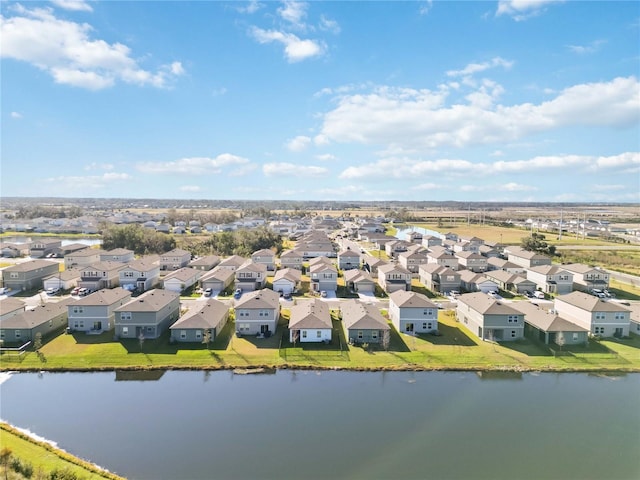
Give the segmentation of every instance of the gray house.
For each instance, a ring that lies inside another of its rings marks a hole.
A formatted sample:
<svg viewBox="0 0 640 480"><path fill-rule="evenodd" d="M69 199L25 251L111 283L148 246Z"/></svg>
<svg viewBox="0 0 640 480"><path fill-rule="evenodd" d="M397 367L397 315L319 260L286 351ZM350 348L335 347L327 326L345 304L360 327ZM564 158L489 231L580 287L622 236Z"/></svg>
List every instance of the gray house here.
<svg viewBox="0 0 640 480"><path fill-rule="evenodd" d="M370 293L375 291L375 282L368 272L361 270L348 270L344 272L345 285L348 289L354 292L368 292Z"/></svg>
<svg viewBox="0 0 640 480"><path fill-rule="evenodd" d="M378 267L378 282L382 289L389 293L399 290L411 290L411 285L412 273L408 270L400 265L389 264Z"/></svg>
<svg viewBox="0 0 640 480"><path fill-rule="evenodd" d="M127 303L115 309L115 335L119 338L144 338L151 339L158 338L172 324L178 319L180 312L180 299L179 294L166 290L152 289L133 299Z"/></svg>
<svg viewBox="0 0 640 480"><path fill-rule="evenodd" d="M33 341L39 332L44 340L45 339L61 332L67 325L67 305L74 300L70 298L57 302L49 302L38 306L34 309L25 311L11 317L5 318L0 321L0 338L5 345L21 345L29 341Z"/></svg>
<svg viewBox="0 0 640 480"><path fill-rule="evenodd" d="M248 260L235 271L235 283L236 287L244 291L250 291L264 288L267 276L267 265L260 263L256 263L251 260Z"/></svg>
<svg viewBox="0 0 640 480"><path fill-rule="evenodd" d="M543 265L530 268L526 274L528 279L536 284L537 288L545 293L562 294L570 293L573 289L573 274L560 266L556 265Z"/></svg>
<svg viewBox="0 0 640 480"><path fill-rule="evenodd" d="M285 268L279 270L276 272L272 283L272 287L274 291L284 294L290 294L294 292L300 283L301 278L301 274L300 270L289 268Z"/></svg>
<svg viewBox="0 0 640 480"><path fill-rule="evenodd" d="M73 331L80 331L98 334L110 330L114 328L115 313L115 309L127 303L131 300L131 293L127 290L119 287L112 289L104 289L79 299L68 306L68 327Z"/></svg>
<svg viewBox="0 0 640 480"><path fill-rule="evenodd" d="M159 282L160 276L159 256L155 255L149 255L141 258L127 264L119 272L119 280L120 286L128 289L132 289L136 288L140 291L146 291L152 288Z"/></svg>
<svg viewBox="0 0 640 480"><path fill-rule="evenodd" d="M216 255L211 255L207 256L201 257L191 261L188 266L195 269L203 271L209 271L216 267L221 261L220 257Z"/></svg>
<svg viewBox="0 0 640 480"><path fill-rule="evenodd" d="M103 262L98 262L86 267L80 269L80 274L81 278L78 282L78 286L86 288L95 291L105 288L112 288L119 285L119 272L125 268L125 264L118 262L105 261Z"/></svg>
<svg viewBox="0 0 640 480"><path fill-rule="evenodd" d="M337 283L338 273L335 267L334 267L327 258L326 261L319 261L309 267L310 288L313 292L330 291L337 291ZM317 257L316 259L323 257Z"/></svg>
<svg viewBox="0 0 640 480"><path fill-rule="evenodd" d="M85 248L81 250L74 251L65 255L64 258L65 269L74 268L78 269L89 266L100 261L102 250L91 248Z"/></svg>
<svg viewBox="0 0 640 480"><path fill-rule="evenodd" d="M345 270L356 269L360 267L360 253L348 249L342 251L338 253L337 257L338 261L338 269Z"/></svg>
<svg viewBox="0 0 640 480"><path fill-rule="evenodd" d="M456 313L457 319L474 335L482 340L503 341L510 341L519 339L524 336L524 314L509 305L496 300L480 292L462 294L457 299L458 303Z"/></svg>
<svg viewBox="0 0 640 480"><path fill-rule="evenodd" d="M275 271L275 254L272 250L268 249L262 249L257 251L252 254L251 259L254 263L259 264L263 264L268 271Z"/></svg>
<svg viewBox="0 0 640 480"><path fill-rule="evenodd" d="M33 258L41 258L46 256L52 253L56 253L60 250L61 246L61 240L53 238L37 238L31 242L30 247L29 255Z"/></svg>
<svg viewBox="0 0 640 480"><path fill-rule="evenodd" d="M187 251L180 249L174 249L165 253L160 256L160 270L178 270L179 268L186 267L191 260L191 253Z"/></svg>
<svg viewBox="0 0 640 480"><path fill-rule="evenodd" d="M554 303L555 310L563 317L588 330L591 335L605 337L625 337L629 335L630 325L630 310L615 302L607 301L583 292L575 291L568 294L556 297Z"/></svg>
<svg viewBox="0 0 640 480"><path fill-rule="evenodd" d="M202 275L202 271L188 267L183 267L167 275L163 280L163 289L169 290L180 293L196 284Z"/></svg>
<svg viewBox="0 0 640 480"><path fill-rule="evenodd" d="M542 341L546 344L567 345L586 344L588 341L588 330L560 316L554 311L545 310L534 304L529 302L514 302L510 305L524 314L525 326L525 335L536 340Z"/></svg>
<svg viewBox="0 0 640 480"><path fill-rule="evenodd" d="M3 286L10 289L20 291L24 290L39 289L43 288L43 280L51 275L59 272L59 264L55 262L44 260L33 260L26 262L17 264L6 268L2 270L2 274Z"/></svg>
<svg viewBox="0 0 640 480"><path fill-rule="evenodd" d="M280 315L280 306L278 293L268 289L262 289L245 294L237 302L235 308L235 313L236 331L238 335L260 335L269 336L275 333Z"/></svg>
<svg viewBox="0 0 640 480"><path fill-rule="evenodd" d="M420 282L424 284L426 288L434 292L439 292L445 294L453 290L459 291L461 287L460 273L449 268L435 263L430 263L426 264L420 265L419 272L419 276Z"/></svg>
<svg viewBox="0 0 640 480"><path fill-rule="evenodd" d="M214 341L218 336L226 324L229 316L229 307L224 303L215 299L209 299L203 305L200 301L195 307L191 308L170 327L171 337L171 341L180 342L191 342L202 343L206 331L210 331L210 341Z"/></svg>
<svg viewBox="0 0 640 480"><path fill-rule="evenodd" d="M342 319L348 341L353 344L368 343L380 343L386 331L390 331L390 327L378 308L370 304L365 304L356 300L348 300L340 304Z"/></svg>
<svg viewBox="0 0 640 480"><path fill-rule="evenodd" d="M112 261L126 263L134 261L134 251L128 249L122 248L117 248L107 251L102 251L100 254L100 261Z"/></svg>
<svg viewBox="0 0 640 480"><path fill-rule="evenodd" d="M282 268L291 268L299 270L303 269L302 268L302 264L304 259L304 255L302 251L294 249L285 251L280 254L280 264Z"/></svg>
<svg viewBox="0 0 640 480"><path fill-rule="evenodd" d="M203 289L211 288L212 291L217 292L221 292L227 289L233 283L235 276L234 270L218 266L201 277L201 285Z"/></svg>
<svg viewBox="0 0 640 480"><path fill-rule="evenodd" d="M393 324L399 332L408 334L433 332L438 330L438 307L433 303L424 295L416 292L404 291L397 291L389 294L389 315Z"/></svg>

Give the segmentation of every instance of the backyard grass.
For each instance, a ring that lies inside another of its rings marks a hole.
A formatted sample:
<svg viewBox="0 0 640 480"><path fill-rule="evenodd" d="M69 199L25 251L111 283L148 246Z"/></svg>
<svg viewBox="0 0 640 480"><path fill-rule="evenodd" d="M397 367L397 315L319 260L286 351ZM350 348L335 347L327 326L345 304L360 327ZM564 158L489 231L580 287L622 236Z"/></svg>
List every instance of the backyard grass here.
<svg viewBox="0 0 640 480"><path fill-rule="evenodd" d="M80 478L89 480L104 479L118 480L123 478L114 474L100 470L91 464L71 455L48 444L33 439L3 422L0 425L0 445L11 450L13 458L19 458L23 463L28 462L33 466L33 478L45 478L37 475L41 472L47 475L54 470L66 470L76 475ZM9 478L25 478L27 477L9 475Z"/></svg>
<svg viewBox="0 0 640 480"><path fill-rule="evenodd" d="M593 342L588 348L582 347L565 348L561 355L544 345L526 339L514 342L495 343L480 341L456 321L453 311L443 310L439 311L439 336L427 335L410 336L398 333L393 327L389 351L373 345L368 348L348 345L345 339L342 323L334 317L334 338L329 345L290 345L287 333L288 311L284 310L276 333L269 338L236 337L233 321L229 323L212 344L170 344L168 333L156 340L145 340L141 347L139 340L114 341L110 332L101 335L63 334L49 342L41 350L41 357L31 351L20 357L4 353L0 359L0 370L104 370L127 369L215 369L257 366L280 368L329 368L363 370L387 369L392 370L497 370L600 371L640 371L640 337L633 335L628 339Z"/></svg>

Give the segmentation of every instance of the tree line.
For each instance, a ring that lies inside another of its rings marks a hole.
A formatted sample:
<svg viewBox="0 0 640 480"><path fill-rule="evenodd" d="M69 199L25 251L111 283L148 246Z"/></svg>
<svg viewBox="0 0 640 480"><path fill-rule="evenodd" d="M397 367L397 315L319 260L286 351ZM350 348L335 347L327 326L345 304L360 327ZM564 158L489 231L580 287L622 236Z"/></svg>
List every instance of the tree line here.
<svg viewBox="0 0 640 480"><path fill-rule="evenodd" d="M210 255L229 256L234 254L246 257L250 256L253 252L263 249L270 249L279 254L282 250L282 237L278 234L265 227L260 227L252 229L241 229L233 231L215 233L206 238L181 237L179 247L192 253L197 256Z"/></svg>

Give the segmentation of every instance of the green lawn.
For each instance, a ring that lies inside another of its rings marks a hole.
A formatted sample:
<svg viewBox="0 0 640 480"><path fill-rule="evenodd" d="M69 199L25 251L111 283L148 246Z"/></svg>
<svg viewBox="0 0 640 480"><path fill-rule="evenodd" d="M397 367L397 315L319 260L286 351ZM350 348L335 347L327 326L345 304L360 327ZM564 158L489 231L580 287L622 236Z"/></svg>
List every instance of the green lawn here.
<svg viewBox="0 0 640 480"><path fill-rule="evenodd" d="M634 335L628 340L609 340L598 343L598 348L574 348L569 355L557 356L546 346L527 340L499 343L481 342L456 321L452 311L439 311L440 336L425 335L411 336L399 334L393 328L389 352L373 346L369 349L346 345L341 321L334 319L334 339L330 345L290 345L287 336L288 311L284 310L277 330L271 338L236 337L233 322L229 322L219 337L208 348L202 344L169 344L168 333L156 340L146 340L141 349L138 340L113 341L111 332L97 336L81 334L63 334L49 342L41 349L44 362L32 351L21 357L2 355L1 370L99 369L160 369L165 368L212 369L254 366L316 368L374 369L425 369L564 370L607 370L640 371L640 337Z"/></svg>

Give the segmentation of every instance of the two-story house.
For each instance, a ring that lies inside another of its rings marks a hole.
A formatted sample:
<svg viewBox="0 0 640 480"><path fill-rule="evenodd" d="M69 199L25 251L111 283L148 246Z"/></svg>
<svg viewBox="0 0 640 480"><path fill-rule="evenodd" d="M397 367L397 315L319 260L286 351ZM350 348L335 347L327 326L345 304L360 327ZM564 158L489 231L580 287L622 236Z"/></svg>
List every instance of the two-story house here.
<svg viewBox="0 0 640 480"><path fill-rule="evenodd" d="M366 270L351 269L344 272L344 277L346 288L355 293L371 293L375 292L375 281Z"/></svg>
<svg viewBox="0 0 640 480"><path fill-rule="evenodd" d="M431 248L427 255L427 263L432 263L449 268L455 271L459 269L459 259L448 250L443 247L438 246Z"/></svg>
<svg viewBox="0 0 640 480"><path fill-rule="evenodd" d="M265 265L267 271L273 271L276 269L275 262L275 254L272 250L268 249L262 249L255 252L251 255L251 259L253 263Z"/></svg>
<svg viewBox="0 0 640 480"><path fill-rule="evenodd" d="M117 338L133 338L154 339L159 337L165 331L179 318L180 310L180 298L178 293L166 290L152 289L135 298L115 309L115 334Z"/></svg>
<svg viewBox="0 0 640 480"><path fill-rule="evenodd" d="M360 268L360 254L350 249L346 249L339 252L337 257L338 261L338 268L341 270L347 270L356 269Z"/></svg>
<svg viewBox="0 0 640 480"><path fill-rule="evenodd" d="M262 263L255 263L251 260L248 260L235 271L235 286L243 291L251 291L264 288L267 276L267 266Z"/></svg>
<svg viewBox="0 0 640 480"><path fill-rule="evenodd" d="M111 261L124 263L128 263L134 261L134 251L128 249L122 248L117 248L107 251L101 251L100 256L100 261Z"/></svg>
<svg viewBox="0 0 640 480"><path fill-rule="evenodd" d="M86 248L84 249L72 252L64 256L64 264L66 269L74 268L79 269L92 265L100 261L102 250L90 248Z"/></svg>
<svg viewBox="0 0 640 480"><path fill-rule="evenodd" d="M527 278L535 283L538 289L546 293L562 295L573 291L573 274L561 266L555 265L542 265L528 269L526 274Z"/></svg>
<svg viewBox="0 0 640 480"><path fill-rule="evenodd" d="M369 255L365 255L363 258L363 269L370 273L372 276L377 277L378 269L381 265L385 265L390 263L382 259Z"/></svg>
<svg viewBox="0 0 640 480"><path fill-rule="evenodd" d="M441 246L442 244L442 238L437 236L431 235L423 235L422 241L422 245L428 249L432 249L430 248L436 246Z"/></svg>
<svg viewBox="0 0 640 480"><path fill-rule="evenodd" d="M226 258L221 261L215 269L228 269L235 272L236 270L247 262L246 258L237 255L233 255Z"/></svg>
<svg viewBox="0 0 640 480"><path fill-rule="evenodd" d="M243 295L237 302L235 306L235 311L236 333L239 335L257 335L270 336L275 333L280 315L279 294L269 289L260 289Z"/></svg>
<svg viewBox="0 0 640 480"><path fill-rule="evenodd" d="M459 261L460 267L464 267L465 269L470 270L476 273L481 273L487 271L487 257L485 257L480 254L470 250L465 251L459 251L455 254Z"/></svg>
<svg viewBox="0 0 640 480"><path fill-rule="evenodd" d="M630 311L618 303L607 301L586 293L578 291L556 297L554 301L554 308L557 313L589 331L591 335L603 337L625 337L629 335L630 323Z"/></svg>
<svg viewBox="0 0 640 480"><path fill-rule="evenodd" d="M300 270L302 270L302 264L304 260L304 256L302 251L296 249L283 251L280 255L280 266L283 268L290 268Z"/></svg>
<svg viewBox="0 0 640 480"><path fill-rule="evenodd" d="M106 262L98 262L86 267L80 269L80 279L78 282L78 286L82 288L86 288L90 290L95 291L105 288L112 288L119 285L119 272L125 268L125 264L117 262L104 261Z"/></svg>
<svg viewBox="0 0 640 480"><path fill-rule="evenodd" d="M115 309L127 303L131 300L131 292L122 288L118 287L113 289L104 289L83 297L68 305L68 328L72 331L80 331L97 334L114 329Z"/></svg>
<svg viewBox="0 0 640 480"><path fill-rule="evenodd" d="M419 278L421 283L425 285L425 287L433 292L438 292L443 294L447 294L451 291L459 291L461 287L461 281L459 272L457 272L447 267L439 265L435 263L428 263L419 266Z"/></svg>
<svg viewBox="0 0 640 480"><path fill-rule="evenodd" d="M434 332L438 330L438 307L433 303L424 295L416 292L406 291L395 291L389 295L389 316L393 324L396 328L398 332L409 334Z"/></svg>
<svg viewBox="0 0 640 480"><path fill-rule="evenodd" d="M482 340L503 341L510 341L524 338L524 314L505 303L496 300L480 292L463 294L457 298L456 318L474 335Z"/></svg>
<svg viewBox="0 0 640 480"><path fill-rule="evenodd" d="M425 253L413 251L409 251L403 252L398 254L398 263L410 272L411 272L414 277L418 277L419 267L424 264L428 263L428 259Z"/></svg>
<svg viewBox="0 0 640 480"><path fill-rule="evenodd" d="M191 260L191 253L187 251L177 248L165 253L160 256L160 271L173 270L178 270L179 268L186 267Z"/></svg>
<svg viewBox="0 0 640 480"><path fill-rule="evenodd" d="M529 269L536 266L545 265L551 265L551 258L545 255L532 251L528 251L516 246L509 246L505 251L508 255L508 260L516 264Z"/></svg>
<svg viewBox="0 0 640 480"><path fill-rule="evenodd" d="M338 273L334 265L327 260L328 261L319 261L309 266L310 287L313 292L330 291L335 292L337 289L337 283ZM316 257L319 259L323 257Z"/></svg>
<svg viewBox="0 0 640 480"><path fill-rule="evenodd" d="M390 264L389 264L378 267L378 282L380 286L385 292L390 293L399 290L410 290L411 286L412 273L404 267L400 265Z"/></svg>
<svg viewBox="0 0 640 480"><path fill-rule="evenodd" d="M0 300L0 322L7 318L9 318L25 311L25 304L22 300L12 297L8 297Z"/></svg>
<svg viewBox="0 0 640 480"><path fill-rule="evenodd" d="M39 289L43 287L43 280L51 275L59 272L59 264L55 262L44 260L33 260L13 265L2 270L3 287L18 291L35 289Z"/></svg>
<svg viewBox="0 0 640 480"><path fill-rule="evenodd" d="M123 269L119 271L119 279L120 285L124 288L132 290L136 289L139 291L146 291L152 288L159 282L160 276L159 256L155 255L150 255L138 259L125 265Z"/></svg>
<svg viewBox="0 0 640 480"><path fill-rule="evenodd" d="M571 264L563 264L562 268L573 275L573 290L590 291L594 289L609 289L609 284L610 276L608 272L600 268L576 263Z"/></svg>
<svg viewBox="0 0 640 480"><path fill-rule="evenodd" d="M204 272L209 271L216 267L221 261L220 257L216 255L210 255L208 256L199 257L191 261L188 265L190 267Z"/></svg>
<svg viewBox="0 0 640 480"><path fill-rule="evenodd" d="M31 242L30 247L29 255L33 258L41 258L53 253L57 253L61 248L62 241L58 239L52 238L36 238Z"/></svg>

